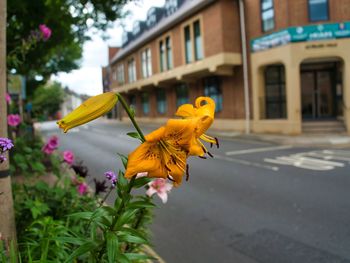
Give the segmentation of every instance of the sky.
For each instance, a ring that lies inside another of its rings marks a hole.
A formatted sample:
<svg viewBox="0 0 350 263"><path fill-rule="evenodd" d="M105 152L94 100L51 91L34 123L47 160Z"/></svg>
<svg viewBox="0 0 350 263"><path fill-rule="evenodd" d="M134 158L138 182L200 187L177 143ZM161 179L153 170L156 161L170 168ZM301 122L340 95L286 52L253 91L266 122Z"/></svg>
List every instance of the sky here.
<svg viewBox="0 0 350 263"><path fill-rule="evenodd" d="M101 37L96 35L92 36L92 40L85 43L83 49L83 56L80 69L67 73L60 73L52 77L52 79L61 82L65 86L74 91L80 94L95 95L102 93L102 82L101 67L108 65L108 46L120 46L123 29L120 22L124 24L126 30L131 32L134 21L139 20L145 20L150 7L155 6L164 6L165 0L138 0L129 3L123 8L130 13L127 18L122 21L116 21L111 29L107 29L108 40L104 41Z"/></svg>

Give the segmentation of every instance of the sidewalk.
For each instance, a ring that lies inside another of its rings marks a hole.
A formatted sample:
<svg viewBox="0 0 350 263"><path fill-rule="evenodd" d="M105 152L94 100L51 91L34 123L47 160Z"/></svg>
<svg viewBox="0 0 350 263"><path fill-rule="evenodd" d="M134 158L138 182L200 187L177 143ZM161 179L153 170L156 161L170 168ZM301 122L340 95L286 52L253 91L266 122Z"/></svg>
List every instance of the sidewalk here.
<svg viewBox="0 0 350 263"><path fill-rule="evenodd" d="M252 141L257 141L273 143L284 145L304 146L323 147L341 148L350 147L350 136L343 134L314 134L294 135L266 134L244 134L236 132L224 132L212 130L208 133L218 137L232 139L239 139Z"/></svg>

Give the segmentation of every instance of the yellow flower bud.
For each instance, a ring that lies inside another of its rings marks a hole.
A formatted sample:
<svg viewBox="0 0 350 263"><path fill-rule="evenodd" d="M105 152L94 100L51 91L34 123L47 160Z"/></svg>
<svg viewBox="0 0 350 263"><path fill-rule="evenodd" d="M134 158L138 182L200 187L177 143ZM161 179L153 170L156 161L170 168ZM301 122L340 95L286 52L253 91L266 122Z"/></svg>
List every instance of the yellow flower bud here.
<svg viewBox="0 0 350 263"><path fill-rule="evenodd" d="M108 92L92 97L85 101L81 105L66 116L62 119L57 122L58 126L63 129L65 133L70 129L80 125L84 124L93 120L107 113L114 107L118 100L118 96L113 92Z"/></svg>

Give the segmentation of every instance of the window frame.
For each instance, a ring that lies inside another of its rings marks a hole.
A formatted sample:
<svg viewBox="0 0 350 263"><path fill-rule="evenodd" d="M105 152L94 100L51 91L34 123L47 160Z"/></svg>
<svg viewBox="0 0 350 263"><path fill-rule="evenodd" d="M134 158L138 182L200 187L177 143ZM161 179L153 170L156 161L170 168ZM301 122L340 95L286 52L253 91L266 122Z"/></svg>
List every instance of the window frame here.
<svg viewBox="0 0 350 263"><path fill-rule="evenodd" d="M157 48L158 52L158 60L159 72L164 72L173 69L174 65L173 60L173 48L172 33L170 32L166 34L165 34L159 38L157 42L158 44ZM170 59L168 55L167 43L167 39L169 39L171 56ZM162 44L162 48L163 52L161 52L161 46Z"/></svg>
<svg viewBox="0 0 350 263"><path fill-rule="evenodd" d="M118 84L122 85L125 84L125 74L124 63L120 63L118 64L117 65L117 71L116 69L117 74L117 78Z"/></svg>
<svg viewBox="0 0 350 263"><path fill-rule="evenodd" d="M204 96L206 96L210 97L214 100L216 105L215 110L216 113L223 111L223 93L222 91L220 78L216 76L212 76L203 79L203 92ZM213 98L210 94L210 89L207 94L206 89L208 89L212 86L215 86L218 92L216 95L220 101L221 103L219 104L218 101ZM208 85L209 82L214 83L215 83L215 85ZM221 106L219 108L218 104L219 105Z"/></svg>
<svg viewBox="0 0 350 263"><path fill-rule="evenodd" d="M186 21L181 25L181 30L183 57L182 55L183 63L184 65L193 63L202 60L206 57L205 54L205 41L204 43L205 35L203 23L203 19L202 15L198 15ZM196 50L197 50L196 46L195 35L195 29L194 25L197 21L199 23L200 35L201 50L202 52L201 57L197 57L196 54ZM191 56L191 60L187 61L186 42L186 36L185 31L188 26L189 28L190 43L191 53L190 51Z"/></svg>
<svg viewBox="0 0 350 263"><path fill-rule="evenodd" d="M140 53L141 66L141 70L142 76L143 79L148 78L152 76L152 52L150 46L146 46L148 47L143 48Z"/></svg>
<svg viewBox="0 0 350 263"><path fill-rule="evenodd" d="M315 20L311 19L311 10L310 6L311 8L310 0L307 0L308 10L308 21L311 22L329 21L330 19L330 12L329 7L330 9L329 0L325 0L327 1L326 8L327 6L327 19L321 19L321 20L319 19Z"/></svg>
<svg viewBox="0 0 350 263"><path fill-rule="evenodd" d="M273 5L269 8L264 10L263 7L263 1L265 0L260 0L260 5L261 27L262 32L266 33L267 32L274 30L276 26L275 16L274 1L275 0L271 0L272 4ZM265 20L263 18L263 13L269 10L272 10L273 12L273 27L269 29L265 30L264 27L264 22Z"/></svg>
<svg viewBox="0 0 350 263"><path fill-rule="evenodd" d="M145 91L141 93L141 101L142 113L144 116L148 116L150 113L150 96L149 92ZM145 106L143 105L147 104L147 109L148 109L146 113L145 111ZM146 96L147 98L147 102L146 104L144 100Z"/></svg>
<svg viewBox="0 0 350 263"><path fill-rule="evenodd" d="M131 57L127 59L128 73L128 83L132 83L137 81L136 63L136 60L134 56ZM129 65L131 64L131 60L133 65L132 70L132 74L130 74L130 69ZM130 77L132 75L133 77L132 81Z"/></svg>
<svg viewBox="0 0 350 263"><path fill-rule="evenodd" d="M189 103L189 88L187 84L185 83L180 83L182 84L178 84L175 88L176 100L176 106L177 108L183 104ZM186 88L187 97L186 100L182 101L182 99L183 97L180 99L181 101L179 101L179 92L180 88L183 89L181 88Z"/></svg>
<svg viewBox="0 0 350 263"><path fill-rule="evenodd" d="M167 96L166 91L165 89L160 87L156 89L156 95L157 109L157 113L162 115L166 114L167 110ZM164 107L164 112L160 111L160 106L159 108L160 102L159 98L161 93L161 92L165 92L163 93L164 95L164 100L163 102L165 106Z"/></svg>

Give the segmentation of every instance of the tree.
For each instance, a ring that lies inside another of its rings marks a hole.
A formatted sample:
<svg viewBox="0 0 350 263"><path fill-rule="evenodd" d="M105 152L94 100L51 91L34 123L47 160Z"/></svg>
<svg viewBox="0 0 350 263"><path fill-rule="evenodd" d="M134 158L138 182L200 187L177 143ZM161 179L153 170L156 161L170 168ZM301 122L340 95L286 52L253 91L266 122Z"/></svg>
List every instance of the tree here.
<svg viewBox="0 0 350 263"><path fill-rule="evenodd" d="M8 2L7 22L7 49L9 54L14 49L41 24L45 24L52 29L52 36L48 41L38 43L37 46L28 52L25 62L18 66L8 65L10 69L15 69L17 74L25 75L29 81L37 75L43 76L46 81L50 75L59 72L68 72L79 67L79 60L82 56L82 44L90 38L85 34L90 30L95 29L104 30L114 21L118 18L122 17L122 8L127 1L125 0L38 0L34 1L30 0L12 0Z"/></svg>
<svg viewBox="0 0 350 263"><path fill-rule="evenodd" d="M50 116L54 116L60 108L61 104L64 99L64 93L60 83L56 82L50 85L40 86L35 90L33 98L33 110L34 114L38 117L44 117L46 118Z"/></svg>

